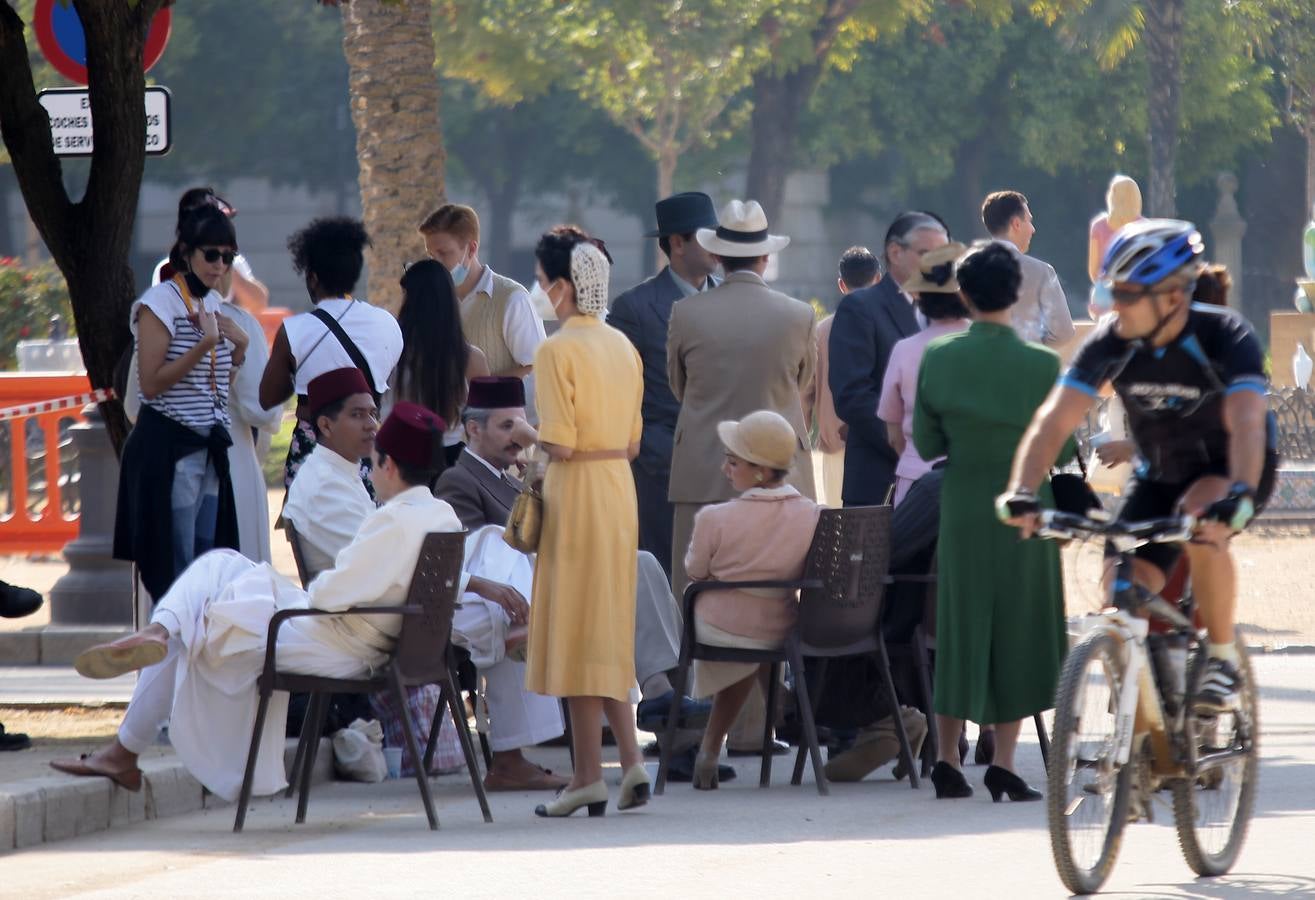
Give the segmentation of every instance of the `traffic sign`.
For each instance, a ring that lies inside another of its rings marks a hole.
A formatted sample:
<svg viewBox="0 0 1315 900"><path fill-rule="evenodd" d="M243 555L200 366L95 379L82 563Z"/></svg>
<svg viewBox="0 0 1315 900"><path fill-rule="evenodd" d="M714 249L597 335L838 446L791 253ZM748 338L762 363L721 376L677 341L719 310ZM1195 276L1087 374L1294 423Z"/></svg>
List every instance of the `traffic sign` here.
<svg viewBox="0 0 1315 900"><path fill-rule="evenodd" d="M90 156L93 148L93 131L88 90L81 88L55 88L41 91L37 97L50 118L53 145L56 156ZM150 86L145 89L146 125L145 141L147 155L163 155L171 148L170 93L164 86Z"/></svg>
<svg viewBox="0 0 1315 900"><path fill-rule="evenodd" d="M39 47L46 58L59 73L70 80L84 85L88 84L86 65L86 43L84 31L76 10L67 0L37 0L33 24ZM148 71L159 61L169 40L171 25L171 10L167 6L159 11L153 19L147 35L144 49L143 70Z"/></svg>

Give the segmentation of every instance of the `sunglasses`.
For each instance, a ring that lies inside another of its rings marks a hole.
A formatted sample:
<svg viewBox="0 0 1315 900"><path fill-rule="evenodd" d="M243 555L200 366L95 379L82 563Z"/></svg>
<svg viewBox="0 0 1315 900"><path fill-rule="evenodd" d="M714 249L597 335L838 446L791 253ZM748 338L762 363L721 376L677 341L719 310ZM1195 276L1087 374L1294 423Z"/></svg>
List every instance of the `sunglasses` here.
<svg viewBox="0 0 1315 900"><path fill-rule="evenodd" d="M220 250L216 248L204 248L201 251L206 262L211 263L222 260L225 266L231 266L237 254L232 250Z"/></svg>
<svg viewBox="0 0 1315 900"><path fill-rule="evenodd" d="M1171 293L1178 289L1178 285L1173 287L1150 290L1135 288L1113 288L1111 292L1112 300L1116 305L1125 306L1130 306L1140 302L1143 298Z"/></svg>

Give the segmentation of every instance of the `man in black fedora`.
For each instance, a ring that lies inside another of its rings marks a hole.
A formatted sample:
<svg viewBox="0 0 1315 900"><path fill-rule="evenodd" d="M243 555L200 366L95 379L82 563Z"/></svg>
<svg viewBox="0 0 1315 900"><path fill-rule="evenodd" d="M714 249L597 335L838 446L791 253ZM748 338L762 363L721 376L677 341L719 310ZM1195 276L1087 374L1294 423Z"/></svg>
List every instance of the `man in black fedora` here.
<svg viewBox="0 0 1315 900"><path fill-rule="evenodd" d="M718 261L697 243L695 234L699 228L717 228L718 222L712 199L702 192L683 192L659 201L656 205L657 229L645 235L656 238L669 263L657 274L615 298L607 322L625 333L640 352L644 367L643 428L639 455L632 463L638 501L640 549L653 553L669 577L672 569L673 508L667 497L676 422L681 407L669 387L667 361L667 333L673 305L679 300L718 286L713 274Z"/></svg>

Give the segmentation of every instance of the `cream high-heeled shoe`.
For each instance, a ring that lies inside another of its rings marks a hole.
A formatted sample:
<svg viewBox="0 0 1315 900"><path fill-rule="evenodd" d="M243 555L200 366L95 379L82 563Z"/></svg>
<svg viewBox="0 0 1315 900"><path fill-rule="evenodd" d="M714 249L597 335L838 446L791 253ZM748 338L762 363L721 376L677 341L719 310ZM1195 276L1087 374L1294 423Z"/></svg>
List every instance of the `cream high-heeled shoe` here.
<svg viewBox="0 0 1315 900"><path fill-rule="evenodd" d="M600 780L584 787L573 791L564 790L552 801L547 804L540 804L535 809L535 814L540 817L565 817L582 807L587 807L589 817L604 816L609 795L606 784L601 778Z"/></svg>
<svg viewBox="0 0 1315 900"><path fill-rule="evenodd" d="M645 805L650 798L651 788L646 768L641 764L635 764L626 771L620 786L620 795L617 802L617 811L623 811Z"/></svg>
<svg viewBox="0 0 1315 900"><path fill-rule="evenodd" d="M699 751L695 757L692 775L692 785L697 790L714 790L718 788L719 780L719 757Z"/></svg>

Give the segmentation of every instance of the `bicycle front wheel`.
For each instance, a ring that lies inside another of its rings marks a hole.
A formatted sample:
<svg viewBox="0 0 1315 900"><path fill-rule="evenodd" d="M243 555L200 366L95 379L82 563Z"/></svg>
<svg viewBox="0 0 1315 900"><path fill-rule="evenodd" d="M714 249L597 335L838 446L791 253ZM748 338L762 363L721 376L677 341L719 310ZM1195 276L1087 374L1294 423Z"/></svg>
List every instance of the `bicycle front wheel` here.
<svg viewBox="0 0 1315 900"><path fill-rule="evenodd" d="M1258 747L1259 725L1257 695L1254 678L1244 645L1240 640L1236 643L1242 663L1238 668L1242 678L1236 710L1210 719L1197 718L1187 724L1197 747L1198 760L1209 760L1212 756L1225 760L1206 769L1194 779L1183 779L1173 783L1173 810L1181 849L1191 869L1201 876L1219 876L1229 871L1239 855L1253 811L1258 780ZM1197 665L1205 665L1203 650ZM1199 683L1199 677L1193 677L1192 684Z"/></svg>
<svg viewBox="0 0 1315 900"><path fill-rule="evenodd" d="M1052 850L1058 873L1065 886L1075 894L1095 893L1107 879L1117 856L1127 816L1131 785L1132 764L1122 765L1117 761L1116 730L1117 710L1126 672L1119 639L1110 631L1093 631L1068 653L1059 682L1048 774L1047 807Z"/></svg>

